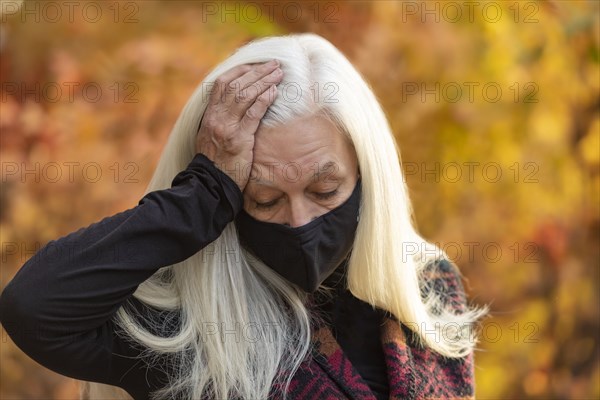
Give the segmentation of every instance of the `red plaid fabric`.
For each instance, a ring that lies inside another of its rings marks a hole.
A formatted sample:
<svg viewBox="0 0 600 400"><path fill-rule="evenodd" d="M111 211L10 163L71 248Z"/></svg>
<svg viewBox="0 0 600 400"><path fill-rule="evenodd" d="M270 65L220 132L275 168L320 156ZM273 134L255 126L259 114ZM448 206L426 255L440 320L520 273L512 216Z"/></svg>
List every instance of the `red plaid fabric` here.
<svg viewBox="0 0 600 400"><path fill-rule="evenodd" d="M419 345L413 332L392 316L385 319L381 331L381 341L384 352L390 392L389 400L410 399L474 399L473 354L461 359L444 357L427 348ZM288 400L337 400L344 399L367 400L376 400L375 396L346 356L327 325L322 324L314 327L312 339L312 354L301 366L294 376L287 393ZM429 290L442 291L445 301L458 311L463 311L466 303L463 287L456 269L446 261L442 261L428 276L431 284ZM278 399L282 398L275 387L270 399Z"/></svg>

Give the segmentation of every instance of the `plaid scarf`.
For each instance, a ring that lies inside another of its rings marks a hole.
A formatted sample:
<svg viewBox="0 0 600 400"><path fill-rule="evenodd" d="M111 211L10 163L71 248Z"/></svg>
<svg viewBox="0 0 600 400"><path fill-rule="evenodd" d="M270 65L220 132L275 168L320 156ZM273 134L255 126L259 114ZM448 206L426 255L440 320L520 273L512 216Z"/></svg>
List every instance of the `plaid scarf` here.
<svg viewBox="0 0 600 400"><path fill-rule="evenodd" d="M383 347L389 386L389 399L474 399L473 353L464 358L446 358L427 348L419 345L416 335L389 313L384 319L380 339ZM287 400L336 400L343 399L366 400L376 400L375 396L367 384L353 366L334 337L330 328L325 323L315 325L313 331L311 356L306 359L294 375L287 393ZM442 290L448 303L457 311L463 311L466 304L464 290L457 271L447 262L441 262L429 275L432 284L429 289ZM278 392L278 387L274 386L270 398L275 399L283 398Z"/></svg>

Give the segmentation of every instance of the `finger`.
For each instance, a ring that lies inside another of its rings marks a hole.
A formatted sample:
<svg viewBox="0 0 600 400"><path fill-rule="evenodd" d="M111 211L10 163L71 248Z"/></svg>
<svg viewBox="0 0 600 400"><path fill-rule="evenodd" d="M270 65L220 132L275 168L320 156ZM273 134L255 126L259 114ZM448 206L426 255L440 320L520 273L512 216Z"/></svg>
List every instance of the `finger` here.
<svg viewBox="0 0 600 400"><path fill-rule="evenodd" d="M227 100L229 109L231 113L241 119L250 107L255 103L259 96L260 96L270 89L271 86L280 82L283 76L281 69L277 68L275 70L258 81L237 93L232 102L231 98Z"/></svg>
<svg viewBox="0 0 600 400"><path fill-rule="evenodd" d="M209 100L209 104L215 104L219 102L224 101L228 86L231 82L249 72L253 67L249 64L243 64L231 68L216 78L210 90Z"/></svg>
<svg viewBox="0 0 600 400"><path fill-rule="evenodd" d="M268 108L273 102L277 95L277 89L275 85L272 85L256 99L252 106L247 109L240 123L240 125L245 132L250 132L255 133L261 120Z"/></svg>
<svg viewBox="0 0 600 400"><path fill-rule="evenodd" d="M258 65L253 65L253 68L245 74L235 79L228 84L227 90L224 101L228 105L230 109L236 109L236 114L241 117L246 110L255 101L257 97L270 87L274 83L278 83L282 76L281 69L278 68L278 62L274 61ZM242 105L242 108L237 107L238 103Z"/></svg>
<svg viewBox="0 0 600 400"><path fill-rule="evenodd" d="M279 67L279 62L276 60L272 60L266 63L253 65L253 68L246 73L236 78L230 82L229 86L237 91L240 91L252 85L275 70L275 69Z"/></svg>

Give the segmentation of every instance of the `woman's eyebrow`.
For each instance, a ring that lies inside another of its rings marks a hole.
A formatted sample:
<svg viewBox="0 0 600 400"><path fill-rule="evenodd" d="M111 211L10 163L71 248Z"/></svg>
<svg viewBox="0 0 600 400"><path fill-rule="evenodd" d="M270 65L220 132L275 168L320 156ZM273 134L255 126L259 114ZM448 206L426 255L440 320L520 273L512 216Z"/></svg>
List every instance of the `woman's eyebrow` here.
<svg viewBox="0 0 600 400"><path fill-rule="evenodd" d="M259 177L255 178L251 178L253 184L266 186L273 187L274 187L273 181L268 179L264 179Z"/></svg>
<svg viewBox="0 0 600 400"><path fill-rule="evenodd" d="M330 182L338 182L344 179L337 174L340 172L339 164L333 161L328 161L324 163L314 162L305 173L309 174L312 182L323 180ZM259 171L249 178L253 184L271 187L275 186L273 179L265 178ZM299 169L295 168L292 170L295 175ZM293 178L298 181L297 175Z"/></svg>
<svg viewBox="0 0 600 400"><path fill-rule="evenodd" d="M336 174L339 172L339 168L338 164L332 161L329 161L325 163L319 168L313 168L314 174L313 172L313 177L314 181L319 180L323 177L328 181L340 181L343 179Z"/></svg>

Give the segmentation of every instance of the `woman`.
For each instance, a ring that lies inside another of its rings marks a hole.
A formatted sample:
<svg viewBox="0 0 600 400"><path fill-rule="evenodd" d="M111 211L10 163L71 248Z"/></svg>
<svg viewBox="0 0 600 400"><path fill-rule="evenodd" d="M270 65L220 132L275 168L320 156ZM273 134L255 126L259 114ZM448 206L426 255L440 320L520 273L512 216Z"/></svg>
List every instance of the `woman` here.
<svg viewBox="0 0 600 400"><path fill-rule="evenodd" d="M459 273L442 252L419 236L411 222L411 209L395 143L382 109L366 83L343 55L327 41L312 33L260 39L245 45L212 71L195 91L175 125L147 191L138 205L47 244L21 268L0 297L3 325L16 344L37 362L63 375L91 382L83 385L83 398L180 398L305 399L470 398L474 395L472 322L485 311L467 308Z"/></svg>

